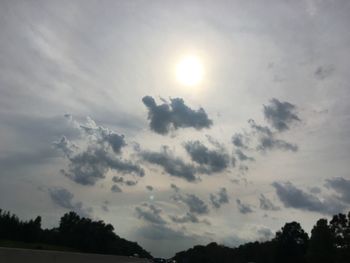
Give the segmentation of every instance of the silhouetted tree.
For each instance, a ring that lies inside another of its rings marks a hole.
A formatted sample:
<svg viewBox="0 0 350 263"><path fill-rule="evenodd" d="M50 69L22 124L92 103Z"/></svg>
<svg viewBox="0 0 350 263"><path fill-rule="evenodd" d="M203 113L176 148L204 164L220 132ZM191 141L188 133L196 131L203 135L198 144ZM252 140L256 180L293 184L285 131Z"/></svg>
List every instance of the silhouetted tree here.
<svg viewBox="0 0 350 263"><path fill-rule="evenodd" d="M83 251L87 251L99 253L112 253L113 249L112 243L113 245L117 239L117 235L113 231L114 229L112 225L106 224L102 221L92 221L91 219L79 217L75 212L71 212L66 214L61 218L59 227L58 229L61 235L64 236L66 241L69 246L79 249Z"/></svg>
<svg viewBox="0 0 350 263"><path fill-rule="evenodd" d="M330 222L330 227L334 235L335 239L335 245L337 253L336 263L337 262L342 262L340 263L350 262L350 211L347 216L343 214L334 215L331 221Z"/></svg>
<svg viewBox="0 0 350 263"><path fill-rule="evenodd" d="M41 217L39 216L34 220L24 221L20 221L17 216L14 215L9 212L3 212L0 208L0 238L13 240L28 241L32 241L34 242L40 240L41 228Z"/></svg>
<svg viewBox="0 0 350 263"><path fill-rule="evenodd" d="M335 240L333 231L330 228L328 224L327 219L320 219L313 228L311 232L311 237L309 241L308 258L308 262L328 263L333 263L335 254L335 247L334 240Z"/></svg>
<svg viewBox="0 0 350 263"><path fill-rule="evenodd" d="M305 262L304 258L306 253L308 242L308 235L302 228L299 223L295 222L287 223L282 227L281 231L278 231L274 240L276 243L276 261L279 262L291 263L298 262Z"/></svg>
<svg viewBox="0 0 350 263"><path fill-rule="evenodd" d="M245 263L249 262L262 263L301 263L305 262L312 263L350 263L350 213L347 216L343 214L334 215L329 224L326 219L320 219L312 229L310 241L298 222L286 223L271 241L261 242L250 242L235 248L230 248L213 242L205 246L195 246L186 251L178 252L173 259L180 263ZM95 221L88 218L81 217L73 211L62 216L58 227L50 229L41 229L41 216L29 221L21 221L17 216L0 209L0 239L5 239L58 245L85 252L121 255L129 256L136 254L146 258L151 258L151 255L136 243L121 238L114 233L114 227L101 221Z"/></svg>
<svg viewBox="0 0 350 263"><path fill-rule="evenodd" d="M70 212L61 217L59 227L51 229L41 229L41 217L39 216L33 220L25 221L20 221L17 216L13 215L8 212L3 212L0 208L0 239L4 239L28 242L39 242L48 244L59 245L85 252L124 255L130 256L136 254L142 257L151 258L151 255L136 243L121 238L114 233L114 227L110 224L106 224L102 221L94 221L88 218L81 217L74 212Z"/></svg>

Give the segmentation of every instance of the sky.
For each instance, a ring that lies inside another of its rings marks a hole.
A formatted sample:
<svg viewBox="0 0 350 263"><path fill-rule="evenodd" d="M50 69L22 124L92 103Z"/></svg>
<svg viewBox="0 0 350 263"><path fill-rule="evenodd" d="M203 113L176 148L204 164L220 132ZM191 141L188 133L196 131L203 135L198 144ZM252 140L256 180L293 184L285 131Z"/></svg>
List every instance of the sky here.
<svg viewBox="0 0 350 263"><path fill-rule="evenodd" d="M44 228L57 226L62 215L72 209L81 215L113 224L118 235L137 242L155 256L169 257L194 245L212 242L233 246L256 240L268 240L287 222L297 220L309 233L318 218L328 218L337 213L349 211L350 205L350 77L348 73L350 66L350 2L326 0L270 1L169 1L141 0L119 1L106 0L98 1L5 1L0 4L0 208L16 213L20 218L29 219L41 214ZM199 83L187 85L176 77L176 65L187 57L196 57L203 71Z"/></svg>

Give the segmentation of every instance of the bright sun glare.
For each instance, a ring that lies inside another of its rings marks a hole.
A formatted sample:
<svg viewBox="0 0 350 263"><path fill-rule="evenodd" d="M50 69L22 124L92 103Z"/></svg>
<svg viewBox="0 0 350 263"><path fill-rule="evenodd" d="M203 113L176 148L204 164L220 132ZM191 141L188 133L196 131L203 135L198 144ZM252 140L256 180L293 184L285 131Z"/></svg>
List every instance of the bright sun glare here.
<svg viewBox="0 0 350 263"><path fill-rule="evenodd" d="M176 77L179 82L183 85L188 86L194 86L199 84L203 78L204 72L202 63L199 58L198 58L194 56L189 56L185 57L177 64L176 69Z"/></svg>

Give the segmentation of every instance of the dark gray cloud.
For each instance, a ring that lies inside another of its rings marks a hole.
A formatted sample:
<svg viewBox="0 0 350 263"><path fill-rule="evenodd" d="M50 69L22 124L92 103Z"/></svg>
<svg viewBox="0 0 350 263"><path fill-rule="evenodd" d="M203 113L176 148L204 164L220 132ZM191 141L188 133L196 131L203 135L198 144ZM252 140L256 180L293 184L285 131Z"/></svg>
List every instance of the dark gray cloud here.
<svg viewBox="0 0 350 263"><path fill-rule="evenodd" d="M279 150L296 152L298 150L298 146L295 144L290 143L280 139L275 139L275 134L271 131L269 127L256 124L254 120L250 119L248 122L250 125L254 135L256 135L258 140L258 144L256 147L257 150L265 152L265 151L272 150Z"/></svg>
<svg viewBox="0 0 350 263"><path fill-rule="evenodd" d="M187 205L188 208L191 213L202 214L207 214L209 213L209 209L206 203L194 194L187 194L185 195L177 194L173 196L173 200L181 202Z"/></svg>
<svg viewBox="0 0 350 263"><path fill-rule="evenodd" d="M226 188L224 188L224 187L220 189L218 193L212 194L210 194L210 200L212 204L215 208L219 208L224 204L229 203L229 196L228 196Z"/></svg>
<svg viewBox="0 0 350 263"><path fill-rule="evenodd" d="M53 189L49 189L49 194L52 201L57 205L61 207L75 212L84 217L91 217L92 209L93 208L87 208L83 207L83 203L81 202L73 202L74 195L69 191L67 189L61 188L55 188Z"/></svg>
<svg viewBox="0 0 350 263"><path fill-rule="evenodd" d="M114 184L113 186L112 184L111 191L115 193L119 193L123 191L122 190L118 185Z"/></svg>
<svg viewBox="0 0 350 263"><path fill-rule="evenodd" d="M212 124L212 120L209 119L206 113L203 108L199 108L198 110L194 110L190 108L184 103L183 99L179 98L170 99L170 103L164 102L163 100L163 104L157 105L153 97L149 96L145 96L142 100L144 104L148 110L148 118L150 121L150 128L157 133L165 135L172 129L184 128L191 127L199 130L205 128L209 128Z"/></svg>
<svg viewBox="0 0 350 263"><path fill-rule="evenodd" d="M171 220L176 223L189 223L187 222L195 223L199 223L199 219L198 218L194 213L187 213L183 216L170 216Z"/></svg>
<svg viewBox="0 0 350 263"><path fill-rule="evenodd" d="M109 143L115 153L120 153L123 146L124 147L126 144L123 135L119 135L115 133L109 133L111 134L106 134L104 140Z"/></svg>
<svg viewBox="0 0 350 263"><path fill-rule="evenodd" d="M135 208L136 214L138 218L142 219L147 222L150 223L158 225L165 225L166 223L161 214L162 212L162 210L156 206L152 204L145 203L141 205L143 206L139 206Z"/></svg>
<svg viewBox="0 0 350 263"><path fill-rule="evenodd" d="M177 194L180 190L180 188L174 184L172 183L170 186Z"/></svg>
<svg viewBox="0 0 350 263"><path fill-rule="evenodd" d="M309 191L314 194L318 194L322 192L321 188L317 187L309 187Z"/></svg>
<svg viewBox="0 0 350 263"><path fill-rule="evenodd" d="M113 176L112 179L113 182L116 183L124 183L124 178L120 176Z"/></svg>
<svg viewBox="0 0 350 263"><path fill-rule="evenodd" d="M268 122L276 129L281 132L289 129L289 125L295 122L300 121L299 117L297 116L295 112L296 110L296 106L288 102L280 102L278 99L275 98L271 99L269 105L264 105L264 115Z"/></svg>
<svg viewBox="0 0 350 263"><path fill-rule="evenodd" d="M327 78L333 74L335 70L334 66L330 65L326 66L320 66L315 70L314 74L315 78L320 79L318 80L323 80Z"/></svg>
<svg viewBox="0 0 350 263"><path fill-rule="evenodd" d="M125 181L125 185L130 186L135 186L138 182L139 181L127 180Z"/></svg>
<svg viewBox="0 0 350 263"><path fill-rule="evenodd" d="M144 170L138 165L130 161L122 159L113 155L102 148L96 148L90 145L86 150L75 155L71 157L68 157L69 161L68 170L61 170L63 174L77 183L84 185L93 185L99 180L105 178L106 173L110 170L114 170L124 174L128 174L131 173L141 177L144 176Z"/></svg>
<svg viewBox="0 0 350 263"><path fill-rule="evenodd" d="M232 136L232 142L237 148L241 148L246 149L248 148L247 142L248 144L249 137L244 135L240 133L237 133Z"/></svg>
<svg viewBox="0 0 350 263"><path fill-rule="evenodd" d="M270 128L266 126L262 126L256 123L253 119L249 119L248 122L250 126L251 130L252 128L254 134L262 134L266 136L271 137L273 136L273 133Z"/></svg>
<svg viewBox="0 0 350 263"><path fill-rule="evenodd" d="M346 203L350 204L350 180L340 177L335 177L337 178L327 179L326 182L326 187L333 189L337 194L340 200L341 200Z"/></svg>
<svg viewBox="0 0 350 263"><path fill-rule="evenodd" d="M207 134L205 136L210 144L214 146L215 148L220 149L225 149L224 145L221 143L216 139L214 137Z"/></svg>
<svg viewBox="0 0 350 263"><path fill-rule="evenodd" d="M87 118L87 122L83 124L73 120L69 114L68 119L82 132L81 136L86 142L89 145L81 150L80 148L63 136L60 140L53 143L55 147L63 152L69 161L68 168L67 170L63 169L61 171L63 174L77 183L84 185L94 185L99 180L105 178L106 173L110 170L114 170L123 174L133 174L141 177L144 176L144 170L139 165L128 160L121 159L121 150L126 144L124 137L113 132L106 128L97 125L91 118Z"/></svg>
<svg viewBox="0 0 350 263"><path fill-rule="evenodd" d="M241 203L243 202L239 199L236 199L236 201L239 212L243 214L252 213L253 211L250 205L248 204Z"/></svg>
<svg viewBox="0 0 350 263"><path fill-rule="evenodd" d="M132 186L136 185L138 183L137 181L129 180L125 180L124 177L118 176L114 176L112 179L112 180L114 183L123 185Z"/></svg>
<svg viewBox="0 0 350 263"><path fill-rule="evenodd" d="M154 187L150 185L147 185L146 188L147 190L152 191L154 190Z"/></svg>
<svg viewBox="0 0 350 263"><path fill-rule="evenodd" d="M59 141L55 141L53 142L53 146L57 149L61 150L66 156L71 156L77 149L78 151L78 146L77 146L66 138L65 136L62 136L60 140Z"/></svg>
<svg viewBox="0 0 350 263"><path fill-rule="evenodd" d="M85 124L81 124L77 123L80 127L82 131L91 136L93 136L96 141L96 143L102 144L106 144L111 147L113 151L117 154L120 154L123 147L127 145L125 140L124 135L120 135L104 127L96 125L95 121L93 120L89 117L87 117L87 121Z"/></svg>
<svg viewBox="0 0 350 263"><path fill-rule="evenodd" d="M190 156L193 161L202 166L203 169L200 169L201 171L209 174L217 172L220 172L224 170L228 167L230 161L229 156L223 149L217 150L210 150L203 144L197 140L193 141L186 142L184 146L187 152Z"/></svg>
<svg viewBox="0 0 350 263"><path fill-rule="evenodd" d="M273 204L273 202L262 194L261 194L259 198L260 206L260 208L264 210L273 211L279 210L281 209L277 206Z"/></svg>
<svg viewBox="0 0 350 263"><path fill-rule="evenodd" d="M182 159L174 156L167 148L168 147L163 147L161 152L157 152L145 151L141 152L140 155L142 159L150 163L158 165L162 167L166 173L172 176L179 177L191 182L196 180L195 173L196 173L196 169L193 165L185 163Z"/></svg>
<svg viewBox="0 0 350 263"><path fill-rule="evenodd" d="M172 215L169 216L171 220L175 223L181 223L179 224L186 223L195 223L195 224L199 223L203 223L207 225L210 225L210 222L207 220L201 220L193 213L187 212L186 214L182 216Z"/></svg>
<svg viewBox="0 0 350 263"><path fill-rule="evenodd" d="M282 183L274 182L272 185L275 189L278 196L280 200L284 205L286 207L315 212L318 212L324 214L328 214L332 215L343 211L345 207L338 201L331 198L326 199L322 200L314 195L307 193L300 189L296 187L290 182Z"/></svg>
<svg viewBox="0 0 350 263"><path fill-rule="evenodd" d="M250 157L248 156L239 149L236 149L235 153L237 157L240 161L254 161L256 160L252 157Z"/></svg>
<svg viewBox="0 0 350 263"><path fill-rule="evenodd" d="M260 145L258 145L257 149L263 151L278 149L278 150L289 151L295 152L298 151L298 146L295 144L290 143L283 140L272 138L274 137L266 137L262 136L260 139Z"/></svg>

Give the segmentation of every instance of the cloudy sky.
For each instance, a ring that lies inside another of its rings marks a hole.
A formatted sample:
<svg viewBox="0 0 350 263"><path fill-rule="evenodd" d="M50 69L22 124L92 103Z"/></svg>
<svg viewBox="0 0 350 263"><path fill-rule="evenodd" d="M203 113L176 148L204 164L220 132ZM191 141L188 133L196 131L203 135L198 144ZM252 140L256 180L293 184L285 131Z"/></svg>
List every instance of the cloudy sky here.
<svg viewBox="0 0 350 263"><path fill-rule="evenodd" d="M249 241L269 239L286 222L297 219L308 232L318 218L350 210L350 79L348 71L350 67L350 1L313 0L287 1L148 1L5 1L0 3L0 207L13 212L26 219L42 214L44 227L58 226L59 217L71 209L82 215L112 223L120 236L136 241L156 256L170 256L195 244L205 244L212 241L233 246ZM188 57L197 63L186 63L179 70L189 70L182 78L176 74Z"/></svg>

